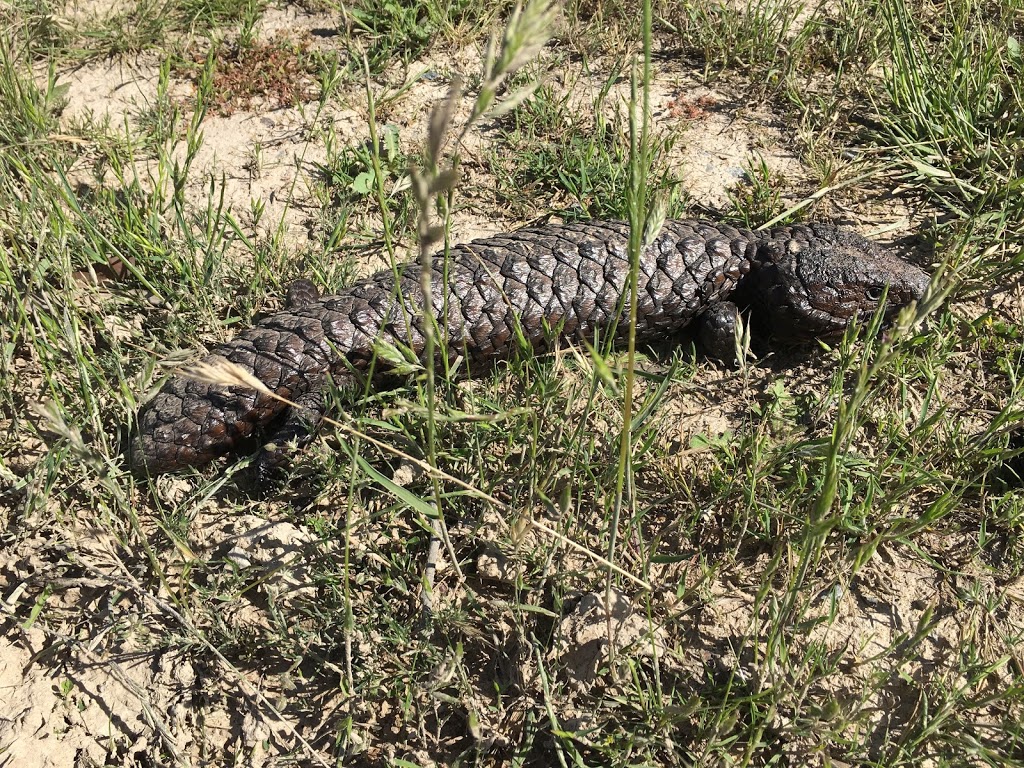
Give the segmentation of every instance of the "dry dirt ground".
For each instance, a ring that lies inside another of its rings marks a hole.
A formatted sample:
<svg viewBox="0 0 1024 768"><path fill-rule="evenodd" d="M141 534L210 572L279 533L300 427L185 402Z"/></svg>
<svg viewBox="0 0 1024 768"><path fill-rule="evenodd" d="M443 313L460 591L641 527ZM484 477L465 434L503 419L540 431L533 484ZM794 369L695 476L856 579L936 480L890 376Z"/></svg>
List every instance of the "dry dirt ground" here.
<svg viewBox="0 0 1024 768"><path fill-rule="evenodd" d="M321 541L314 529L275 519L275 505L249 501L244 512L223 513L218 496L195 503L183 481L168 477L159 483L159 506L169 508L189 498L191 526L177 545L148 553L170 580L162 585L140 584L139 559L109 532L75 524L75 509L39 509L20 517L18 542L1 550L0 596L10 609L20 605L55 563L74 562L85 575L72 583L49 582L48 627L5 624L0 649L0 766L324 764L335 739L366 764L400 758L427 766L464 746L465 733L489 749L513 742L544 707L553 708L562 729L599 741L585 693L596 684L615 690L617 676L629 671L604 669L610 627L621 659L639 663L656 655L671 674L696 680L737 673L756 690L761 667L735 651L760 632L767 608L759 594L769 555L755 548L726 569L706 571L696 599L679 606L674 589L655 592L651 602L674 626L653 623L635 592L582 593L553 620L558 623L547 659L521 656L521 617L509 611L498 625L477 628L478 680L467 683L481 698L467 703L473 720L458 724L424 716L418 732L392 715L405 702L352 702L340 689L346 672L335 660L321 660L320 677L243 654L228 656L203 646L175 605L175 581L192 560L220 563L207 578L230 578L232 569L258 569L258 584L223 610L223 622L251 637L317 599L305 580L307 558L341 558L340 544ZM870 714L859 725L880 741L919 705L903 696L911 681L944 663L980 625L991 629L993 654L1016 653L998 640L1024 632L1024 586L1002 583L961 559L947 540L949 561L976 575L966 580L901 545L884 544L849 584L838 582L819 598L821 615L831 616L800 641L845 658L829 684L807 694L825 706L863 706ZM711 207L724 206L754 157L790 181L809 175L785 120L765 107L747 105L725 86L706 86L683 63L659 57L651 90L655 130L674 135L673 160L691 198ZM300 243L309 237L313 164L327 158L321 132L310 130L311 102L295 108L257 103L206 117L189 193L200 200L211 177L222 180L227 204L242 216L256 199L266 205L262 222L284 222L285 236ZM58 73L68 89L63 121L109 116L112 126L130 125L155 102L160 62L143 55L131 60L93 62ZM465 50L436 52L409 68L437 73L417 81L382 111L380 121L397 127L403 148L412 154L424 143L429 110L447 94L450 73L479 69L480 50L474 45ZM504 231L525 222L497 200L487 170L488 131L476 130L462 147L464 176L452 225L453 242ZM745 401L718 393L715 378L733 380L709 367L701 390L671 403L675 439L684 446L692 433L719 434L735 428ZM915 213L867 191L849 210L833 210L865 233L891 240L919 224ZM355 87L319 121L331 124L339 142L355 146L368 140L366 94ZM260 35L333 29L338 19L290 8L266 12ZM825 764L801 730L780 716L774 731L790 764ZM484 549L477 562L477 577L486 583L514 585L520 572L515 555ZM605 80L591 63L592 72L552 72L554 87L568 87L585 110ZM692 582L687 566L702 555L683 546L678 561L647 577L657 585ZM356 626L349 641L357 656L372 669L375 635ZM965 593L1013 597L979 623L977 601L963 602ZM362 537L402 536L402 530L376 531L366 522L354 527L350 556L358 564ZM894 661L894 650L927 619L927 637L912 656ZM161 532L153 502L140 497L134 504L142 531ZM504 699L488 689L487 678L514 679L521 696ZM559 688L542 703L541 663L559 670ZM397 67L374 82L378 94L393 90L409 72ZM173 77L171 97L186 105L194 86L181 76ZM384 258L370 253L358 267L366 272L384 265ZM885 679L870 702L860 702L863 692L881 674ZM455 666L437 668L437 691L443 690ZM997 687L1006 683L1001 667L982 685ZM607 102L611 111L626 87L617 85ZM441 593L438 604L458 604L460 595ZM55 615L63 617L66 636L55 633ZM331 37L309 37L314 45L330 45Z"/></svg>

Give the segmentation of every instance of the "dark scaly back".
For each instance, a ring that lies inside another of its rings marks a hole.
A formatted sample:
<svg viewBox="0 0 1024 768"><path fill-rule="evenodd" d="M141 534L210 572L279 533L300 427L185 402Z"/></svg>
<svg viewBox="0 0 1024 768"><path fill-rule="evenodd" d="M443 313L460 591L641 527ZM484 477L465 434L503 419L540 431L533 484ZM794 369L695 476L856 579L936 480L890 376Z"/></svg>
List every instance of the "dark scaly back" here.
<svg viewBox="0 0 1024 768"><path fill-rule="evenodd" d="M435 307L445 298L450 342L465 348L471 360L485 363L508 354L515 342L514 335L517 323L526 341L535 348L543 347L553 329L563 341L592 340L597 333L605 333L614 327L621 337L629 313L625 297L629 272L627 224L620 222L590 222L533 228L453 248L448 280L442 280L435 261L434 287L448 286L446 298L434 293ZM652 339L683 327L710 304L732 291L749 269L756 239L748 232L696 222L667 222L658 239L644 251L640 260L637 333L641 339Z"/></svg>
<svg viewBox="0 0 1024 768"><path fill-rule="evenodd" d="M890 304L899 306L920 295L927 277L858 235L822 225L783 227L763 234L700 221L668 221L657 239L641 254L636 332L641 341L659 340L692 322L699 315L729 297L751 306L756 319L786 339L835 334L861 313L874 311L868 292L890 283ZM536 349L550 341L553 328L562 341L592 340L596 334L625 333L628 226L624 222L590 222L529 228L453 247L447 259L439 255L432 260L432 301L448 351L465 355L472 371L509 354L517 343L517 334ZM270 316L214 350L204 361L227 359L254 374L272 390L294 401L318 392L328 372L343 384L354 371L369 371L377 339L405 346L421 356L425 344L420 306L420 264L412 264L395 273L386 270L358 282L340 294L317 300L306 287L301 305ZM278 401L245 388L224 388L173 376L140 414L138 434L131 451L131 463L138 472L160 473L206 463L259 432L285 409Z"/></svg>

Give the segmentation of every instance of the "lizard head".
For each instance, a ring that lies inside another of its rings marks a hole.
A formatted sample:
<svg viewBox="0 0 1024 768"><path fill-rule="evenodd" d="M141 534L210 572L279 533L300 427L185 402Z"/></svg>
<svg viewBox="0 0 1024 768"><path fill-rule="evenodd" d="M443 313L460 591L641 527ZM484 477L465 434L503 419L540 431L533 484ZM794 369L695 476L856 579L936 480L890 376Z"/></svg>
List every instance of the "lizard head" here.
<svg viewBox="0 0 1024 768"><path fill-rule="evenodd" d="M840 335L854 321L871 317L885 300L885 318L888 322L906 305L921 298L929 282L927 274L884 248L855 233L828 225L814 224L782 227L769 231L767 240L758 248L751 303L755 311L766 319L776 338L793 340Z"/></svg>

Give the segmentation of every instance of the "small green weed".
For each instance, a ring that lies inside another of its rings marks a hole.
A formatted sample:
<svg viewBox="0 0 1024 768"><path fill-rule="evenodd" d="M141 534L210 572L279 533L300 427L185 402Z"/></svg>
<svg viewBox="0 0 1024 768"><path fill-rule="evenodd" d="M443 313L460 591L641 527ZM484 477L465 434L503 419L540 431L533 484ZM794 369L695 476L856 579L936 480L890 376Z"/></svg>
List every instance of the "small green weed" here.
<svg viewBox="0 0 1024 768"><path fill-rule="evenodd" d="M356 148L345 147L330 164L315 163L332 206L339 209L366 207L371 201L375 202L378 185L385 187L396 217L407 222L412 200L408 195L410 159L400 149L398 128L389 124L381 131L379 161L374 163L372 147L365 144ZM382 175L378 179L378 167Z"/></svg>
<svg viewBox="0 0 1024 768"><path fill-rule="evenodd" d="M725 216L736 220L746 228L755 228L765 222L776 218L783 210L781 192L785 187L785 182L781 175L771 170L762 156L751 156L747 161L744 177L741 184L729 191L730 209Z"/></svg>
<svg viewBox="0 0 1024 768"><path fill-rule="evenodd" d="M123 6L118 5L111 11L95 17L80 33L86 50L78 53L84 57L118 57L136 54L152 49L162 47L176 27L175 0L135 0Z"/></svg>
<svg viewBox="0 0 1024 768"><path fill-rule="evenodd" d="M683 3L679 6L673 19L680 42L686 49L700 54L708 69L738 68L755 72L764 77L769 87L784 82L800 59L812 27L808 25L800 26L796 23L804 4L790 0L756 0L748 4Z"/></svg>
<svg viewBox="0 0 1024 768"><path fill-rule="evenodd" d="M546 201L542 208L555 212L567 220L581 220L589 218L626 218L624 193L628 183L627 162L629 145L625 142L621 110L610 118L605 116L609 92L620 76L615 72L588 109L581 110L570 99L569 92L560 95L552 85L541 85L534 96L508 118L502 137L503 147L491 155L491 168L499 180L499 193L527 217L533 215L539 199ZM667 172L662 171L657 181L655 194L673 198L671 216L679 213L676 184Z"/></svg>
<svg viewBox="0 0 1024 768"><path fill-rule="evenodd" d="M267 6L266 0L180 0L176 9L182 20L189 30L202 34L211 32L218 28L239 24L243 29L250 29L256 20L261 17Z"/></svg>
<svg viewBox="0 0 1024 768"><path fill-rule="evenodd" d="M356 48L352 51L356 60L365 55L371 74L378 74L397 61L406 64L424 52L431 43L434 29L427 3L402 3L395 0L363 0L350 9Z"/></svg>

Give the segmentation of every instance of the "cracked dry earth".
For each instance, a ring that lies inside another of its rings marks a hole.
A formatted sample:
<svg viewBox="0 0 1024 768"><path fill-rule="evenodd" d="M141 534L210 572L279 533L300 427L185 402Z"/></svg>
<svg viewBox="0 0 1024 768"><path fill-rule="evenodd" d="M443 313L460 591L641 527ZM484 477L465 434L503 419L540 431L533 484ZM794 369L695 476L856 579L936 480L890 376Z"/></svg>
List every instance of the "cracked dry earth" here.
<svg viewBox="0 0 1024 768"><path fill-rule="evenodd" d="M529 531L514 552L492 542L507 531L507 520L489 511L482 523L453 522L452 536L476 541L475 571L464 586L442 578L452 566L441 556L434 611L462 622L465 642L422 657L432 667L431 688L407 690L407 699L360 699L345 694L346 659L357 659L361 679L394 675L375 652L394 639L372 624L324 628L313 620L325 595L310 583L311 568L348 561L354 579L352 600L404 599L414 607L399 613L413 630L420 561L409 559L405 585L362 583L358 573L414 534L411 522L368 514L353 520L347 547L293 521L281 503L244 502L242 511L225 508L218 496L195 500L188 480L164 478L158 503L139 495L136 524L102 527L85 488L71 509L58 502L31 510L3 501L0 594L7 610L0 645L0 766L199 765L332 765L340 753L352 764L442 764L472 747L494 755L511 754L524 733L554 720L583 745L600 743L609 714L593 704L614 700L635 667L657 665L665 680L684 687L740 681L754 691L781 682L755 655L768 642L773 603L762 590L775 576L767 546L752 544L718 567L688 541L671 542L675 557L645 576L656 587L648 599L627 582L607 595L582 577L577 591L555 611L517 593L533 563L530 551L552 551L542 570L595 574L599 569L585 556L548 546ZM883 544L853 578L825 577L804 631L789 637L791 656L814 648L817 657L837 656L836 671L796 697L799 701L856 711L851 737L882 743L921 706L913 685L942 669L978 631L989 633L993 659L1010 652L1001 641L1024 631L1022 584L1001 582L963 555L970 543L940 541L932 551L949 555L943 568L902 544ZM270 107L257 101L229 115L208 114L188 193L201 200L212 174L223 186L225 202L241 216L260 200L264 222L283 222L285 237L299 242L310 237L312 169L328 152L308 123L309 107ZM708 206L724 206L754 156L789 180L808 176L780 117L745 104L725 89L700 85L684 64L665 59L658 66L651 94L657 130L676 133L671 159L690 196ZM155 99L160 62L142 57L131 62L95 62L59 74L68 87L64 121L109 116L112 129L131 124ZM750 404L742 395L728 394L734 375L708 367L700 386L671 401L663 415L664 438L685 447L693 435L719 435L738 429ZM455 242L511 229L525 222L498 199L484 159L492 150L485 130L468 137L452 237ZM423 143L430 108L447 94L449 73L479 69L479 49L432 54L414 66L439 76L417 80L383 116L410 155ZM848 215L864 233L911 230L915 213L867 194ZM209 613L234 646L214 648L178 600L179 589L195 583L226 600ZM770 735L789 764L838 765L816 752L805 727L779 712ZM365 94L355 87L326 115L339 141L355 145L367 141ZM267 11L260 35L293 34L334 27L336 19L289 9ZM604 76L570 70L551 75L585 110L603 85ZM284 629L304 636L309 653L298 661L262 645L264 637ZM1011 683L1004 664L982 681L946 680L946 685L998 688ZM27 474L47 447L28 444L9 465ZM680 450L674 471L703 471L701 453ZM188 526L168 534L168 510L187 507ZM181 77L172 81L172 97L187 104L194 86ZM34 603L45 607L45 621L12 621ZM357 268L368 273L386 264L380 254L368 253ZM548 637L546 655L533 654L527 633ZM753 371L753 388L769 386L771 371ZM386 72L378 86L400 84L405 72ZM606 100L611 112L627 92L617 85ZM909 654L900 650L923 628L927 635ZM811 371L792 390L821 386ZM398 653L420 654L410 635Z"/></svg>

